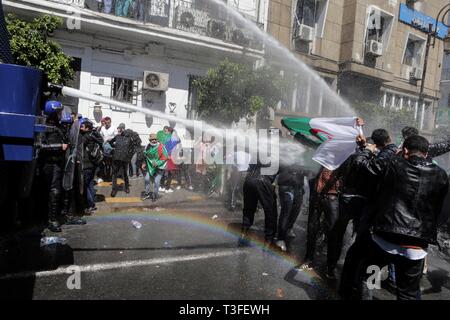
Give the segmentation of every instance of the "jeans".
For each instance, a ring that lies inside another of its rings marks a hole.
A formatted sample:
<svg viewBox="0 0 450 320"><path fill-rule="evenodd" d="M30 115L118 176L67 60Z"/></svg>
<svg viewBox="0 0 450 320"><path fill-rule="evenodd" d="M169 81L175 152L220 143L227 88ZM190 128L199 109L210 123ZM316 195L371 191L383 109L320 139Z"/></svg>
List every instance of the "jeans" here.
<svg viewBox="0 0 450 320"><path fill-rule="evenodd" d="M110 14L112 12L112 8L113 0L103 0L104 5L103 9L103 13Z"/></svg>
<svg viewBox="0 0 450 320"><path fill-rule="evenodd" d="M248 230L253 225L255 213L256 213L258 201L260 202L263 208L265 217L265 240L273 240L275 236L277 228L277 202L274 187L268 179L263 177L248 177L245 180L243 189L244 195L243 222L242 226L244 230Z"/></svg>
<svg viewBox="0 0 450 320"><path fill-rule="evenodd" d="M353 299L358 300L362 299L365 292L369 292L368 299L372 298L366 282L371 274L367 271L369 266L375 265L381 269L389 264L394 264L396 272L397 296L398 300L421 300L420 283L423 273L424 259L418 260L411 260L402 256L388 253L382 249L372 240L370 232L366 232L365 234L359 237L348 251L345 261L340 284L339 293L342 299Z"/></svg>
<svg viewBox="0 0 450 320"><path fill-rule="evenodd" d="M95 168L90 168L88 169L84 169L83 171L84 185L87 203L87 208L91 208L95 207L95 195L94 182Z"/></svg>
<svg viewBox="0 0 450 320"><path fill-rule="evenodd" d="M131 173L130 171L131 176L138 176L139 174L139 173L136 162L137 160L137 153L134 153L134 154L131 159L130 163L131 171L130 169Z"/></svg>
<svg viewBox="0 0 450 320"><path fill-rule="evenodd" d="M327 263L329 270L334 270L340 257L342 250L344 237L350 220L352 220L356 230L358 226L358 219L361 215L367 201L365 198L355 197L349 197L341 196L339 199L339 213L338 218L328 235Z"/></svg>
<svg viewBox="0 0 450 320"><path fill-rule="evenodd" d="M158 194L160 183L162 177L164 172L163 170L157 170L153 176L149 176L151 175L147 172L145 176L145 191L148 195L150 192L150 182L154 183L153 184L153 191L154 196L155 198Z"/></svg>
<svg viewBox="0 0 450 320"><path fill-rule="evenodd" d="M121 17L127 17L129 9L132 4L133 0L116 0L115 15Z"/></svg>
<svg viewBox="0 0 450 320"><path fill-rule="evenodd" d="M117 186L117 178L118 176L120 171L122 171L126 189L129 188L128 169L128 163L125 161L114 160L113 162L112 183L112 189L117 191L118 187Z"/></svg>
<svg viewBox="0 0 450 320"><path fill-rule="evenodd" d="M303 186L279 186L279 196L281 208L280 214L278 222L278 240L286 240L287 233L289 229L293 227L297 219L301 209L303 197Z"/></svg>
<svg viewBox="0 0 450 320"><path fill-rule="evenodd" d="M319 235L320 225L320 219L323 212L326 224L327 236L327 241L330 241L328 237L328 233L334 226L338 218L339 210L339 204L337 196L332 194L318 195L313 191L310 196L310 201L308 218L306 252L305 257L305 261L312 261L314 257L316 244Z"/></svg>

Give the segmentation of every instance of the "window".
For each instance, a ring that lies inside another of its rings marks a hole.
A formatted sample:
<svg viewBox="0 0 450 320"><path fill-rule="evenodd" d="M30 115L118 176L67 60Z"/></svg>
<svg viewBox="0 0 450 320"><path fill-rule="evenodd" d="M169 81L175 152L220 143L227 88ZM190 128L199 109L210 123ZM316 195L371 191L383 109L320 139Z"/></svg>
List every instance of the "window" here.
<svg viewBox="0 0 450 320"><path fill-rule="evenodd" d="M410 34L407 41L403 60L403 64L413 67L419 67L421 64L423 54L425 45L425 40L418 37L414 35Z"/></svg>
<svg viewBox="0 0 450 320"><path fill-rule="evenodd" d="M368 44L372 40L378 42L382 44L382 53L384 53L388 45L389 41L394 18L394 16L375 7L369 9L367 20L366 31L366 38L365 43Z"/></svg>
<svg viewBox="0 0 450 320"><path fill-rule="evenodd" d="M112 85L112 91L111 95L114 100L120 101L132 104L137 104L137 81L122 78L118 78L114 77Z"/></svg>
<svg viewBox="0 0 450 320"><path fill-rule="evenodd" d="M316 29L316 34L321 36L324 27L326 11L328 2L327 0L297 0L295 15L295 19L296 25L303 24L312 27Z"/></svg>

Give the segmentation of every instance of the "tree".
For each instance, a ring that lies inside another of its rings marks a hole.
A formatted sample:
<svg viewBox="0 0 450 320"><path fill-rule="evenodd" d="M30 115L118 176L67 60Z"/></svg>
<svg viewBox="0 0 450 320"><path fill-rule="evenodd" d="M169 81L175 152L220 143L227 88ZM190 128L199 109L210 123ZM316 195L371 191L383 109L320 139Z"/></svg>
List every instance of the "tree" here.
<svg viewBox="0 0 450 320"><path fill-rule="evenodd" d="M48 35L53 33L56 29L62 25L63 21L60 17L46 15L36 18L31 22L24 21L11 14L6 17L7 28L11 36L10 46L15 63L21 65L35 67L45 72L48 76L48 81L60 84L65 84L74 77L74 72L71 66L72 59L63 53L60 45L56 42L48 39Z"/></svg>
<svg viewBox="0 0 450 320"><path fill-rule="evenodd" d="M365 134L370 134L374 129L383 128L388 130L394 140L397 140L401 139L401 130L406 126L418 127L417 120L414 119L414 111L406 108L398 109L384 108L377 104L376 103L355 101L352 106L358 115L364 119L366 124L365 129ZM400 141L393 141L398 142Z"/></svg>
<svg viewBox="0 0 450 320"><path fill-rule="evenodd" d="M274 108L284 95L289 86L287 81L283 78L277 70L268 66L261 67L255 70L252 66L235 63L225 60L215 68L209 69L206 76L193 81L198 91L198 103L192 108L196 111L199 118L215 124L220 124L228 126L233 122L237 122L244 117L248 123L253 123L253 117L259 112L266 110L270 107Z"/></svg>

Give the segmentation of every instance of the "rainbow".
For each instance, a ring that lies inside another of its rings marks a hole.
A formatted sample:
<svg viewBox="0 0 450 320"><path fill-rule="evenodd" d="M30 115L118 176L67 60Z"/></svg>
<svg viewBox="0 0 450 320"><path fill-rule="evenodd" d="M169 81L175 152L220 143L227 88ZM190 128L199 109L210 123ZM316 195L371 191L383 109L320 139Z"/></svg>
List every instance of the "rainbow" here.
<svg viewBox="0 0 450 320"><path fill-rule="evenodd" d="M89 223L101 222L107 220L130 220L167 222L185 226L187 225L223 235L232 238L237 241L240 235L240 230L232 230L228 228L228 224L219 219L215 220L210 217L206 217L203 215L178 209L170 209L170 211L162 208L158 211L157 209L143 208L142 212L137 213L135 208L128 211L103 214L98 214L89 218ZM291 269L300 264L302 261L283 252L265 247L264 241L255 237L250 237L250 245L253 247L258 247L268 253L273 257L290 267ZM306 270L299 272L307 279L306 283L314 288L323 292L331 292L332 290L327 286L319 275L313 270Z"/></svg>

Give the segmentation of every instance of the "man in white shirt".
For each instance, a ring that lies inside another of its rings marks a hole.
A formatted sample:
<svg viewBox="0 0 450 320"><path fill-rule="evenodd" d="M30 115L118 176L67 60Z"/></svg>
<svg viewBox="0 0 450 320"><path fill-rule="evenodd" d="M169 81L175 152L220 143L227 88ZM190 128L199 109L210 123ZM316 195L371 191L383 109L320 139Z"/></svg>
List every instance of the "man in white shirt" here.
<svg viewBox="0 0 450 320"><path fill-rule="evenodd" d="M109 117L105 117L104 120L104 126L103 124L100 130L100 133L102 137L105 142L108 142L114 138L118 133L116 128L112 127L111 122L111 118Z"/></svg>

